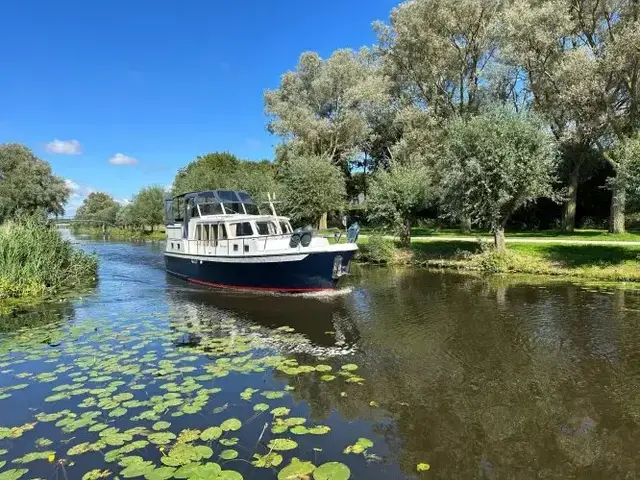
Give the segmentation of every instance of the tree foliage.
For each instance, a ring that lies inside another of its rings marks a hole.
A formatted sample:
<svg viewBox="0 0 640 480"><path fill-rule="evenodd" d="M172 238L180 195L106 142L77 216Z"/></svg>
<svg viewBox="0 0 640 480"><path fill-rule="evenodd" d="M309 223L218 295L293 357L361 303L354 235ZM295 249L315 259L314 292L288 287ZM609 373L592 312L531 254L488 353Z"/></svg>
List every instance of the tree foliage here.
<svg viewBox="0 0 640 480"><path fill-rule="evenodd" d="M159 186L151 186L142 189L134 198L130 208L118 218L122 221L127 216L131 217L132 223L140 225L150 225L153 231L154 226L162 224L164 220L164 208L165 192L163 188Z"/></svg>
<svg viewBox="0 0 640 480"><path fill-rule="evenodd" d="M441 178L443 204L452 215L469 217L474 222L490 227L494 233L497 249L504 249L504 229L507 221L515 210L543 196L553 196L554 175L556 167L556 145L539 121L530 115L518 114L503 108L497 108L467 119L459 118L449 123L446 139L446 149L438 166L438 173Z"/></svg>
<svg viewBox="0 0 640 480"><path fill-rule="evenodd" d="M3 175L0 179L0 223L19 214L31 214L41 211L47 214L62 215L64 211L64 205L69 196L70 192L62 178L53 175L49 164L35 156L33 152L25 146L17 144L1 144L0 149L0 171Z"/></svg>
<svg viewBox="0 0 640 480"><path fill-rule="evenodd" d="M120 206L109 194L102 192L92 192L87 197L82 204L77 210L75 216L76 220L90 221L98 223L115 224L118 211Z"/></svg>
<svg viewBox="0 0 640 480"><path fill-rule="evenodd" d="M302 156L290 159L282 173L283 195L282 199L285 212L290 215L292 219L298 222L310 221L317 225L324 212L338 210L343 207L346 193L344 177L340 169L332 164L328 158L319 156Z"/></svg>
<svg viewBox="0 0 640 480"><path fill-rule="evenodd" d="M368 51L359 52L343 49L335 52L325 61L316 52L307 52L302 54L295 70L287 72L282 76L279 88L265 92L265 103L269 121L268 128L270 132L280 136L287 142L296 141L303 155L325 156L333 163L342 167L344 172L348 174L348 161L366 140L369 132L367 113L371 112L370 107L384 98L386 87L382 79L371 66Z"/></svg>
<svg viewBox="0 0 640 480"><path fill-rule="evenodd" d="M176 176L173 189L174 194L181 194L186 192L219 189L239 189L246 190L257 199L262 199L269 193L277 192L276 171L274 165L267 161L258 162L244 161L229 153L210 153L199 157L180 170Z"/></svg>
<svg viewBox="0 0 640 480"><path fill-rule="evenodd" d="M401 241L406 247L410 242L412 224L420 210L424 209L429 199L429 178L426 168L421 166L412 166L392 165L390 171L380 170L374 175L367 200L367 209L369 220L389 227L401 237Z"/></svg>

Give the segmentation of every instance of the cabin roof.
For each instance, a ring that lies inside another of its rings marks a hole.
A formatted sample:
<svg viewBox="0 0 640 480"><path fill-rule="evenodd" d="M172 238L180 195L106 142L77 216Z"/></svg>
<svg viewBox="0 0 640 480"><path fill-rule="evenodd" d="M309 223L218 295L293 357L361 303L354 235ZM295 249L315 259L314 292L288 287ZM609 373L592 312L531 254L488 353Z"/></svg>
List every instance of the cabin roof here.
<svg viewBox="0 0 640 480"><path fill-rule="evenodd" d="M268 215L233 214L227 214L225 215L220 214L216 215L205 215L201 217L193 217L191 220L197 223L212 222L212 221L221 222L257 221L275 220L274 218L279 221L282 220L289 220L287 217Z"/></svg>

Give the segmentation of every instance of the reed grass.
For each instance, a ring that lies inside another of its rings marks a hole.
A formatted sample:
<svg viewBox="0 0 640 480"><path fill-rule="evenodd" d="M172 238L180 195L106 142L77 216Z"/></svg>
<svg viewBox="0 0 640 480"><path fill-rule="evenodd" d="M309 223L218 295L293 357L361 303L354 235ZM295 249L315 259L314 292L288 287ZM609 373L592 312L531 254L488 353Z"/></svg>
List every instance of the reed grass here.
<svg viewBox="0 0 640 480"><path fill-rule="evenodd" d="M82 251L63 238L58 230L41 220L33 219L13 220L0 225L0 300L45 297L66 290L94 282L97 276L97 258Z"/></svg>

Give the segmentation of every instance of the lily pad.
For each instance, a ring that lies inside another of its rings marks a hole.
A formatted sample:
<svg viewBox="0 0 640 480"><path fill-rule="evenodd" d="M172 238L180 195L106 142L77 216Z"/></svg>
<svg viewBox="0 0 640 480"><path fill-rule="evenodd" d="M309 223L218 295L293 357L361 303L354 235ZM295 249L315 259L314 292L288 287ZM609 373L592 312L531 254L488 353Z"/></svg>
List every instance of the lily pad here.
<svg viewBox="0 0 640 480"><path fill-rule="evenodd" d="M275 417L279 417L288 415L290 413L290 409L285 407L278 407L273 409L270 413Z"/></svg>
<svg viewBox="0 0 640 480"><path fill-rule="evenodd" d="M94 469L87 472L83 475L82 480L99 480L103 478L107 478L112 473L108 470L107 470Z"/></svg>
<svg viewBox="0 0 640 480"><path fill-rule="evenodd" d="M283 468L278 474L278 480L301 480L308 479L310 475L316 468L311 462L304 462L299 460L298 458L294 457L289 465Z"/></svg>
<svg viewBox="0 0 640 480"><path fill-rule="evenodd" d="M259 403L255 405L254 404L253 410L258 412L262 412L267 410L271 407L268 404L264 403Z"/></svg>
<svg viewBox="0 0 640 480"><path fill-rule="evenodd" d="M210 441L218 439L223 434L223 430L219 427L218 426L214 426L206 429L201 433L200 438L204 441Z"/></svg>
<svg viewBox="0 0 640 480"><path fill-rule="evenodd" d="M294 440L283 438L273 439L268 443L268 448L275 451L286 451L295 449L299 445Z"/></svg>
<svg viewBox="0 0 640 480"><path fill-rule="evenodd" d="M424 472L430 470L430 464L426 463L421 463L417 464L417 471L420 472Z"/></svg>
<svg viewBox="0 0 640 480"><path fill-rule="evenodd" d="M236 431L240 429L242 425L241 421L235 418L231 418L229 419L224 421L220 426L220 428L224 431Z"/></svg>
<svg viewBox="0 0 640 480"><path fill-rule="evenodd" d="M313 471L313 476L314 480L348 480L351 475L350 469L345 465L341 463L337 462L329 462L320 466Z"/></svg>
<svg viewBox="0 0 640 480"><path fill-rule="evenodd" d="M353 364L346 364L341 367L341 369L345 371L350 372L358 370L359 367L357 365Z"/></svg>
<svg viewBox="0 0 640 480"><path fill-rule="evenodd" d="M0 473L0 480L16 480L20 478L25 475L28 471L28 469L13 469Z"/></svg>
<svg viewBox="0 0 640 480"><path fill-rule="evenodd" d="M276 452L271 452L263 456L264 455L255 454L253 455L254 459L251 464L260 468L270 468L278 466L282 463L283 459L281 455Z"/></svg>
<svg viewBox="0 0 640 480"><path fill-rule="evenodd" d="M220 454L220 458L224 459L225 460L230 460L234 459L238 457L238 453L236 450L230 449L225 449L227 450L223 450Z"/></svg>
<svg viewBox="0 0 640 480"><path fill-rule="evenodd" d="M170 423L170 422L163 421L159 421L155 423L154 423L152 427L153 430L158 431L165 430L169 428L171 424Z"/></svg>
<svg viewBox="0 0 640 480"><path fill-rule="evenodd" d="M164 466L166 467L158 467L151 471L145 474L145 479L150 480L167 480L174 477L173 476L176 469L175 468Z"/></svg>
<svg viewBox="0 0 640 480"><path fill-rule="evenodd" d="M149 442L159 445L164 445L169 444L172 440L176 438L176 435L170 432L156 432L158 433L153 433L148 436Z"/></svg>

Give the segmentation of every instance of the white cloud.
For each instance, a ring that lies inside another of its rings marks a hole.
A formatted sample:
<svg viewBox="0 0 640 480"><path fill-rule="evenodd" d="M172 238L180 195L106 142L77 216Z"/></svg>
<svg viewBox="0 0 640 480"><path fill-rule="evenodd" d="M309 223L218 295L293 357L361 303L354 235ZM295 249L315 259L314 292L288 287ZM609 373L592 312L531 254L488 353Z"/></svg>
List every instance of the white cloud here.
<svg viewBox="0 0 640 480"><path fill-rule="evenodd" d="M80 142L77 140L63 140L55 139L51 142L47 143L45 147L46 151L53 154L68 155L78 155L82 153L82 148Z"/></svg>
<svg viewBox="0 0 640 480"><path fill-rule="evenodd" d="M173 189L173 183L171 183L169 184L164 187L164 191L167 192L171 192Z"/></svg>
<svg viewBox="0 0 640 480"><path fill-rule="evenodd" d="M123 206L125 206L131 203L131 200L124 198L122 199L115 199L115 201Z"/></svg>
<svg viewBox="0 0 640 480"><path fill-rule="evenodd" d="M115 165L135 165L139 162L136 158L125 155L121 153L117 153L108 160L110 164Z"/></svg>
<svg viewBox="0 0 640 480"><path fill-rule="evenodd" d="M65 179L65 184L71 193L65 207L65 216L72 217L75 215L76 211L90 194L96 190L87 186L83 186L70 179Z"/></svg>

